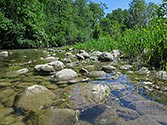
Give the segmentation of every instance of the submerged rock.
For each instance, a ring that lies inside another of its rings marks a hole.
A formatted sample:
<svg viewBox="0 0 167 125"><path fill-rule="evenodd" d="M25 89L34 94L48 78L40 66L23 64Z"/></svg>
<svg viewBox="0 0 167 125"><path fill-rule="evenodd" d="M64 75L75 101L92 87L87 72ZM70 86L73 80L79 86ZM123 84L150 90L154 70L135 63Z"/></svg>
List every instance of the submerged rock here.
<svg viewBox="0 0 167 125"><path fill-rule="evenodd" d="M166 71L159 71L156 73L156 77L159 79L163 80L167 80L167 75Z"/></svg>
<svg viewBox="0 0 167 125"><path fill-rule="evenodd" d="M110 89L107 85L101 84L93 84L84 83L77 85L78 84L73 85L75 86L73 90L69 93L71 93L70 101L73 102L73 107L76 108L82 107L94 104L103 103L108 96L110 91Z"/></svg>
<svg viewBox="0 0 167 125"><path fill-rule="evenodd" d="M29 111L33 111L36 112L42 108L42 107L46 107L52 104L52 103L55 98L55 94L53 93L49 90L43 86L38 85L34 85L29 87L22 93L22 94L19 98L17 103L17 107L23 110Z"/></svg>
<svg viewBox="0 0 167 125"><path fill-rule="evenodd" d="M9 55L8 51L4 51L0 52L0 57L8 57Z"/></svg>
<svg viewBox="0 0 167 125"><path fill-rule="evenodd" d="M88 76L92 78L98 78L104 76L106 73L103 71L91 71Z"/></svg>
<svg viewBox="0 0 167 125"><path fill-rule="evenodd" d="M28 68L22 68L24 69L17 70L16 73L21 75L26 74L30 71L29 70Z"/></svg>
<svg viewBox="0 0 167 125"><path fill-rule="evenodd" d="M69 109L65 108L67 109L51 109L47 111L39 116L38 125L77 125L78 119L78 113L79 115L78 111L72 110L73 109Z"/></svg>
<svg viewBox="0 0 167 125"><path fill-rule="evenodd" d="M52 76L51 81L66 81L73 80L78 77L78 75L74 70L70 69L64 69L60 71L59 71L54 75Z"/></svg>

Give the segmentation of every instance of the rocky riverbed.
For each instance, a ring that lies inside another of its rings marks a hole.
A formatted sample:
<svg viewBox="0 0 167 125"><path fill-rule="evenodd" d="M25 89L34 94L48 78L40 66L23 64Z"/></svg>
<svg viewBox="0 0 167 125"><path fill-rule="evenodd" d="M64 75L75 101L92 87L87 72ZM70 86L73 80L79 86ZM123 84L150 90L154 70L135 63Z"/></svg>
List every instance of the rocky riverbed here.
<svg viewBox="0 0 167 125"><path fill-rule="evenodd" d="M92 52L87 52L84 50L53 48L48 49L16 50L0 51L0 124L5 125L146 125L167 125L167 75L165 71L155 71L150 68L139 65L135 62L124 61L123 54L118 50L114 50L111 52L102 52L98 51Z"/></svg>

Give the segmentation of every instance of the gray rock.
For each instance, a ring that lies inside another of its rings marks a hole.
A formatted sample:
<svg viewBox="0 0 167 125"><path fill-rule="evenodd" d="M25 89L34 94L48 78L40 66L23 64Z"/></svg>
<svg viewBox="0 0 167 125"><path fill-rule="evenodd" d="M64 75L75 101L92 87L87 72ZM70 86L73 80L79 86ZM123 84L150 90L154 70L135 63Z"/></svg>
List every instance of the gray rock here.
<svg viewBox="0 0 167 125"><path fill-rule="evenodd" d="M130 65L123 65L125 66L121 66L120 69L123 70L131 70L132 68L132 66Z"/></svg>
<svg viewBox="0 0 167 125"><path fill-rule="evenodd" d="M85 59L84 56L83 56L80 54L76 54L77 59L80 60L84 60Z"/></svg>
<svg viewBox="0 0 167 125"><path fill-rule="evenodd" d="M101 61L104 62L109 61L113 61L114 58L112 54L107 52L103 52L98 58L100 62Z"/></svg>
<svg viewBox="0 0 167 125"><path fill-rule="evenodd" d="M166 71L159 71L156 73L156 77L159 79L163 80L167 80L167 75Z"/></svg>
<svg viewBox="0 0 167 125"><path fill-rule="evenodd" d="M90 72L88 76L92 78L98 78L104 76L106 73L103 71L94 71Z"/></svg>
<svg viewBox="0 0 167 125"><path fill-rule="evenodd" d="M138 74L142 75L145 74L149 74L150 72L146 67L142 67L138 72Z"/></svg>
<svg viewBox="0 0 167 125"><path fill-rule="evenodd" d="M119 59L121 55L121 52L118 50L112 50L111 54L112 54L115 59Z"/></svg>
<svg viewBox="0 0 167 125"><path fill-rule="evenodd" d="M87 75L89 72L87 69L83 68L81 68L79 72L79 73L83 75Z"/></svg>
<svg viewBox="0 0 167 125"><path fill-rule="evenodd" d="M51 62L59 60L58 59L58 58L50 56L51 57L48 57L44 59L46 62Z"/></svg>
<svg viewBox="0 0 167 125"><path fill-rule="evenodd" d="M78 116L79 112L71 109L67 109L67 108L65 109L51 109L43 113L43 115L41 112L41 116L37 116L39 117L38 120L38 124L41 125L76 125L78 121Z"/></svg>
<svg viewBox="0 0 167 125"><path fill-rule="evenodd" d="M87 71L91 71L95 70L95 66L93 65L88 65L84 67L86 68L85 69L89 70Z"/></svg>
<svg viewBox="0 0 167 125"><path fill-rule="evenodd" d="M75 58L75 54L74 56L71 52L67 52L66 54L65 52L65 57L73 59L71 58Z"/></svg>
<svg viewBox="0 0 167 125"><path fill-rule="evenodd" d="M4 51L0 52L0 57L8 57L9 55L8 51Z"/></svg>
<svg viewBox="0 0 167 125"><path fill-rule="evenodd" d="M54 66L53 66L46 64L42 64L40 65L36 65L34 68L35 72L41 75L47 75L54 74L52 73L56 71L55 70Z"/></svg>
<svg viewBox="0 0 167 125"><path fill-rule="evenodd" d="M72 63L72 60L69 58L64 58L63 61L65 63Z"/></svg>
<svg viewBox="0 0 167 125"><path fill-rule="evenodd" d="M77 78L78 75L74 70L70 69L64 69L60 71L59 71L54 75L51 77L51 81L66 81L75 80L73 79Z"/></svg>
<svg viewBox="0 0 167 125"><path fill-rule="evenodd" d="M56 51L52 48L49 48L48 51L50 52L54 52Z"/></svg>
<svg viewBox="0 0 167 125"><path fill-rule="evenodd" d="M84 50L80 50L79 53L79 55L84 57L85 58L89 58L91 56Z"/></svg>
<svg viewBox="0 0 167 125"><path fill-rule="evenodd" d="M24 69L17 70L16 73L21 75L26 74L30 71L29 70L28 68L22 68Z"/></svg>
<svg viewBox="0 0 167 125"><path fill-rule="evenodd" d="M70 101L74 102L73 103L73 107L76 108L92 105L90 104L94 104L103 103L106 98L107 100L107 96L108 97L110 92L110 88L106 85L102 84L96 84L80 83L79 85L77 84L73 85L75 86L71 92L71 96Z"/></svg>
<svg viewBox="0 0 167 125"><path fill-rule="evenodd" d="M21 108L22 110L31 111L37 112L38 111L42 108L41 107L45 106L49 106L51 103L52 105L52 103L55 98L55 94L53 93L49 90L43 86L38 85L35 85L31 86L27 88L26 89L19 98L18 102L17 103L17 107Z"/></svg>
<svg viewBox="0 0 167 125"><path fill-rule="evenodd" d="M99 51L95 51L90 55L93 56L99 57L99 56L103 53Z"/></svg>
<svg viewBox="0 0 167 125"><path fill-rule="evenodd" d="M113 66L107 65L109 66L102 66L102 70L107 73L115 73L116 72L116 68Z"/></svg>
<svg viewBox="0 0 167 125"><path fill-rule="evenodd" d="M58 61L54 61L50 63L48 63L48 65L53 66L56 71L62 70L65 66L63 63L64 62Z"/></svg>

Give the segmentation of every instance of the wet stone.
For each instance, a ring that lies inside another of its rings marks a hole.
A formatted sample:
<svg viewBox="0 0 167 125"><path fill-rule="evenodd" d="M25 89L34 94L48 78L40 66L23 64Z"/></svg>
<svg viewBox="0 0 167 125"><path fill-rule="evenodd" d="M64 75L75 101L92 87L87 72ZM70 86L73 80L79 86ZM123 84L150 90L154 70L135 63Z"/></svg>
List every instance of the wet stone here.
<svg viewBox="0 0 167 125"><path fill-rule="evenodd" d="M23 109L21 110L32 111L36 112L41 109L39 108L43 106L45 107L46 105L46 107L50 105L51 105L51 104L55 98L55 94L51 92L51 91L44 87L39 85L32 85L34 86L30 86L26 88L26 89L19 98L17 102L17 107Z"/></svg>
<svg viewBox="0 0 167 125"><path fill-rule="evenodd" d="M103 71L94 71L90 72L88 76L92 78L98 78L104 76L106 73Z"/></svg>

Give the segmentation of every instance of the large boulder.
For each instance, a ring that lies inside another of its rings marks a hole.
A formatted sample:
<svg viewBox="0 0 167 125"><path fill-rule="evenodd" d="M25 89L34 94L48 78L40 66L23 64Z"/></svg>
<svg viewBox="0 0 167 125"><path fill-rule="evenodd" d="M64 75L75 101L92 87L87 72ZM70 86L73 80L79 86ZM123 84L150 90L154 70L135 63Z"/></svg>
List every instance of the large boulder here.
<svg viewBox="0 0 167 125"><path fill-rule="evenodd" d="M54 66L47 64L39 64L41 65L36 65L34 68L35 72L41 75L49 75L56 71L54 67Z"/></svg>
<svg viewBox="0 0 167 125"><path fill-rule="evenodd" d="M76 125L78 121L78 116L79 112L74 110L65 108L66 109L51 109L43 113L41 113L38 117L37 115L38 119L38 124L41 125Z"/></svg>
<svg viewBox="0 0 167 125"><path fill-rule="evenodd" d="M100 62L101 61L104 62L109 61L113 61L114 58L112 54L107 52L103 52L98 58Z"/></svg>
<svg viewBox="0 0 167 125"><path fill-rule="evenodd" d="M102 84L84 83L79 83L81 84L77 84L73 85L76 86L71 90L70 95L71 95L70 102L72 102L73 107L76 108L83 108L83 107L92 105L96 104L100 104L104 102L107 98L110 92L110 88L106 85Z"/></svg>
<svg viewBox="0 0 167 125"><path fill-rule="evenodd" d="M9 55L8 51L4 51L0 52L0 57L8 57Z"/></svg>
<svg viewBox="0 0 167 125"><path fill-rule="evenodd" d="M159 71L156 73L156 77L159 79L163 80L167 80L167 72L165 71Z"/></svg>
<svg viewBox="0 0 167 125"><path fill-rule="evenodd" d="M38 85L34 85L32 86L26 88L26 89L19 98L17 103L17 107L23 110L24 111L32 111L36 112L40 110L43 107L51 105L55 98L55 94L43 86Z"/></svg>
<svg viewBox="0 0 167 125"><path fill-rule="evenodd" d="M51 81L68 81L76 79L78 75L74 70L70 69L64 69L59 71L54 75L52 76Z"/></svg>

